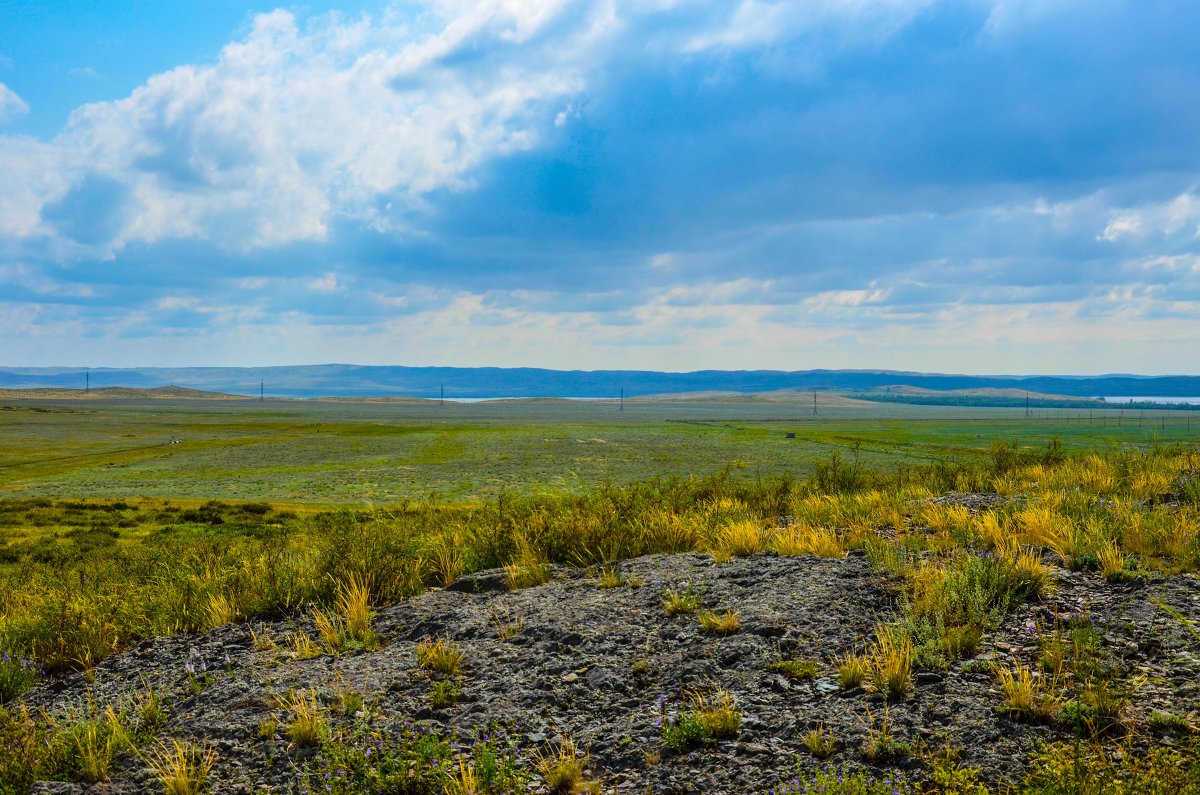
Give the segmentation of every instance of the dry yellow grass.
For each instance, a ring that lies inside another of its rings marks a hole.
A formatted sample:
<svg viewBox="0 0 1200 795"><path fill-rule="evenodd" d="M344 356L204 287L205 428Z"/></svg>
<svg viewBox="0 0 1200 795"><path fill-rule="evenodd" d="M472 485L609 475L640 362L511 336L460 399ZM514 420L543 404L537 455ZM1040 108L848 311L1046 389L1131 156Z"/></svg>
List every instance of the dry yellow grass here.
<svg viewBox="0 0 1200 795"><path fill-rule="evenodd" d="M217 754L210 748L198 746L193 743L171 739L169 743L162 740L144 756L146 761L163 788L166 795L197 795L207 790L207 780L212 768L217 760Z"/></svg>
<svg viewBox="0 0 1200 795"><path fill-rule="evenodd" d="M876 640L868 655L872 688L890 700L901 697L907 693L911 687L913 652L912 642L906 634L893 628L881 626L877 628Z"/></svg>
<svg viewBox="0 0 1200 795"><path fill-rule="evenodd" d="M795 524L780 531L773 540L772 545L780 555L799 555L810 554L820 557L843 557L846 551L835 530L813 526L808 524Z"/></svg>
<svg viewBox="0 0 1200 795"><path fill-rule="evenodd" d="M715 550L728 556L741 557L752 555L764 551L767 547L768 535L757 521L751 520L740 520L729 524L723 528L717 539Z"/></svg>
<svg viewBox="0 0 1200 795"><path fill-rule="evenodd" d="M1039 674L1023 664L1017 664L1014 668L1000 667L996 670L996 675L1005 699L1005 707L1010 712L1031 719L1042 721L1052 720L1056 716L1064 698L1061 691L1062 677L1061 671L1056 671L1050 674Z"/></svg>

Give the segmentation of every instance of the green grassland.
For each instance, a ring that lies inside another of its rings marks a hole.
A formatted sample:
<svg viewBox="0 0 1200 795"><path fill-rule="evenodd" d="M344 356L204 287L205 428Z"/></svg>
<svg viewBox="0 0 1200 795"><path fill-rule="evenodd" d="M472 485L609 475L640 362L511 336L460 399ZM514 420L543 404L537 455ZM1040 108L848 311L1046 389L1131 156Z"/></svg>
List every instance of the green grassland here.
<svg viewBox="0 0 1200 795"><path fill-rule="evenodd" d="M943 671L968 659L1008 611L1052 587L1049 562L1121 584L1200 571L1200 428L1186 412L990 409L859 403L826 396L814 415L812 404L746 401L508 402L439 405L435 402L136 400L13 401L0 408L0 653L0 705L14 701L43 675L84 669L146 637L203 631L235 622L324 611L358 633L321 641L332 648L371 642L369 606L390 603L476 570L504 568L511 589L544 583L554 564L602 569L611 562L652 553L705 552L716 562L769 549L779 554L839 557L858 549L898 584L898 613L880 624L871 648L843 653L877 693L889 700L906 697L917 671ZM35 776L77 776L69 763L99 729L35 716L11 704L0 707L0 748L21 746L25 755L0 755L0 792L23 792ZM1123 720L1100 696L1134 691L1115 673L1099 674L1075 661L1058 693L1027 692L1045 682L1026 669L997 673L999 709L1068 727L1070 716L1041 709L1043 701L1073 697L1079 709ZM1185 785L1200 788L1200 742L1190 742L1182 761L1156 745L1152 771L1120 768L1113 781L1156 781L1183 763L1193 766ZM1101 792L1058 764L1066 752L1034 763L1063 788L1028 785L1028 792ZM952 490L1014 497L976 510L929 499ZM138 745L114 717L104 731L122 739L105 753ZM1102 755L1106 730L1086 739ZM912 792L979 792L941 786ZM19 759L35 760L21 769L3 766ZM1120 725L1131 736L1146 727Z"/></svg>
<svg viewBox="0 0 1200 795"><path fill-rule="evenodd" d="M1181 412L1042 410L1027 418L1023 409L954 408L861 403L824 396L815 416L811 404L698 401L546 401L504 401L468 404L425 402L130 400L86 401L12 401L0 409L0 494L14 497L219 499L318 504L389 504L405 499L480 500L502 493L579 492L599 482L629 483L651 477L705 475L733 465L741 478L787 473L803 478L813 474L815 463L839 454L845 462L883 469L985 458L995 440L1037 448L1058 437L1068 450L1190 441L1200 438L1200 422Z"/></svg>

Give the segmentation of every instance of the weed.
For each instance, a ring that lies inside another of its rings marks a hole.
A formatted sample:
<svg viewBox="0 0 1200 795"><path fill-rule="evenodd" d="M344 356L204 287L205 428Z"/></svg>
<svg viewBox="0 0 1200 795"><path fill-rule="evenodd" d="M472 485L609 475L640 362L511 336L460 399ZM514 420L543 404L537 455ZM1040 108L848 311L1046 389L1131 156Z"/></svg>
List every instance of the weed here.
<svg viewBox="0 0 1200 795"><path fill-rule="evenodd" d="M194 743L171 739L169 743L161 742L147 753L145 759L167 795L198 795L207 789L207 778L217 759L215 751L210 748L198 746Z"/></svg>
<svg viewBox="0 0 1200 795"><path fill-rule="evenodd" d="M286 732L295 746L303 748L319 746L327 733L327 729L324 719L321 715L315 691L309 691L308 695L292 693L286 698L285 705L293 715Z"/></svg>
<svg viewBox="0 0 1200 795"><path fill-rule="evenodd" d="M342 623L337 616L326 613L318 609L314 609L312 615L314 623L326 652L330 654L339 654L345 649L347 641L347 633ZM300 657L299 651L296 656Z"/></svg>
<svg viewBox="0 0 1200 795"><path fill-rule="evenodd" d="M475 766L464 757L459 757L457 772L449 783L446 791L455 795L473 795L480 792L480 785L478 776L475 770Z"/></svg>
<svg viewBox="0 0 1200 795"><path fill-rule="evenodd" d="M549 581L551 574L551 564L530 546L526 545L519 548L518 554L504 566L507 586L509 590L519 590L543 584Z"/></svg>
<svg viewBox="0 0 1200 795"><path fill-rule="evenodd" d="M825 727L824 723L819 723L816 727L805 734L802 740L805 746L817 759L824 759L830 756L836 751L838 743L836 737Z"/></svg>
<svg viewBox="0 0 1200 795"><path fill-rule="evenodd" d="M704 726L693 713L686 711L677 717L663 722L661 728L661 733L664 747L676 753L683 753L694 746L713 741Z"/></svg>
<svg viewBox="0 0 1200 795"><path fill-rule="evenodd" d="M463 687L461 681L454 677L430 682L429 691L430 704L435 709L441 709L449 706L458 701L461 696Z"/></svg>
<svg viewBox="0 0 1200 795"><path fill-rule="evenodd" d="M740 627L740 613L728 608L723 614L707 611L701 611L696 614L703 632L723 636L735 633Z"/></svg>
<svg viewBox="0 0 1200 795"><path fill-rule="evenodd" d="M1167 711L1153 710L1147 719L1148 726L1155 731L1181 735L1197 731L1186 718L1180 715Z"/></svg>
<svg viewBox="0 0 1200 795"><path fill-rule="evenodd" d="M1033 757L1021 790L1028 795L1070 795L1074 793L1094 793L1098 795L1134 795L1138 793L1193 793L1200 778L1200 748L1194 740L1177 748L1158 746L1142 752L1123 747L1119 755L1097 742L1059 742L1046 745Z"/></svg>
<svg viewBox="0 0 1200 795"><path fill-rule="evenodd" d="M493 610L489 617L489 623L495 629L497 640L507 640L519 634L524 629L524 621L521 617L513 615L510 608L499 609Z"/></svg>
<svg viewBox="0 0 1200 795"><path fill-rule="evenodd" d="M1111 582L1121 582L1130 579L1133 575L1127 569L1127 557L1113 540L1109 540L1096 551L1099 573L1107 580Z"/></svg>
<svg viewBox="0 0 1200 795"><path fill-rule="evenodd" d="M603 589L611 589L621 587L626 581L621 577L613 566L609 565L602 568L598 577L597 586Z"/></svg>
<svg viewBox="0 0 1200 795"><path fill-rule="evenodd" d="M588 760L588 754L580 752L573 740L565 736L559 743L557 748L549 752L537 751L534 756L534 765L551 792L565 795L569 793L586 792L589 788L584 778L584 773Z"/></svg>
<svg viewBox="0 0 1200 795"><path fill-rule="evenodd" d="M307 633L302 630L298 630L287 637L292 652L297 659L308 659L318 656L322 653L321 648Z"/></svg>
<svg viewBox="0 0 1200 795"><path fill-rule="evenodd" d="M708 690L693 689L684 692L685 704L679 715L671 719L663 719L660 725L664 747L672 751L682 753L694 746L711 742L718 738L735 736L739 730L741 722L741 714L729 692L719 688Z"/></svg>
<svg viewBox="0 0 1200 795"><path fill-rule="evenodd" d="M276 651L279 647L277 642L271 637L269 627L263 624L260 628L262 633L256 632L253 627L249 628L252 646L255 651Z"/></svg>
<svg viewBox="0 0 1200 795"><path fill-rule="evenodd" d="M674 616L684 613L693 612L702 606L702 596L698 587L689 582L685 589L665 588L661 598L667 616Z"/></svg>
<svg viewBox="0 0 1200 795"><path fill-rule="evenodd" d="M881 694L888 700L893 700L904 696L911 687L911 676L913 657L913 647L910 639L900 630L882 626L877 629L877 638L868 656L872 689Z"/></svg>
<svg viewBox="0 0 1200 795"><path fill-rule="evenodd" d="M317 755L297 772L296 791L304 795L358 795L369 792L410 793L417 795L467 795L472 787L477 795L527 792L534 790L529 764L515 745L498 740L492 733L470 740L419 726L406 726L397 732L371 728L364 724L358 724L328 738Z"/></svg>
<svg viewBox="0 0 1200 795"><path fill-rule="evenodd" d="M866 772L850 770L843 767L825 766L815 771L801 769L796 777L783 781L771 788L770 795L814 795L819 792L831 795L908 795L913 792L902 772L890 772L878 778Z"/></svg>
<svg viewBox="0 0 1200 795"><path fill-rule="evenodd" d="M818 557L838 558L844 556L846 550L836 531L807 524L795 524L781 531L773 541L774 548L781 555L798 555L811 554Z"/></svg>
<svg viewBox="0 0 1200 795"><path fill-rule="evenodd" d="M208 616L208 628L214 628L232 623L239 617L240 613L236 599L231 594L210 594L208 598L207 612Z"/></svg>
<svg viewBox="0 0 1200 795"><path fill-rule="evenodd" d="M353 716L364 708L364 699L361 693L348 689L338 692L338 703L340 712L347 716Z"/></svg>
<svg viewBox="0 0 1200 795"><path fill-rule="evenodd" d="M1005 699L1004 710L1015 716L1037 721L1048 721L1056 717L1063 700L1061 693L1061 671L1056 671L1052 674L1040 674L1019 663L1014 668L998 667L995 672Z"/></svg>
<svg viewBox="0 0 1200 795"><path fill-rule="evenodd" d="M146 685L144 690L135 696L133 704L137 717L137 730L139 734L150 734L161 725L166 716L166 712L161 694L150 685Z"/></svg>
<svg viewBox="0 0 1200 795"><path fill-rule="evenodd" d="M417 662L420 666L428 671L443 674L449 676L455 676L459 674L465 659L465 654L460 646L447 636L434 639L428 638L419 641L416 651Z"/></svg>
<svg viewBox="0 0 1200 795"><path fill-rule="evenodd" d="M687 695L691 711L709 737L720 738L736 736L741 723L741 713L729 692L720 688L716 688L709 692L694 690Z"/></svg>
<svg viewBox="0 0 1200 795"><path fill-rule="evenodd" d="M810 679L816 677L820 671L820 666L818 662L811 660L800 659L796 660L777 660L769 665L770 670L776 671L794 679Z"/></svg>
<svg viewBox="0 0 1200 795"><path fill-rule="evenodd" d="M32 688L41 679L41 670L35 661L21 656L5 652L0 655L0 705L8 702Z"/></svg>
<svg viewBox="0 0 1200 795"><path fill-rule="evenodd" d="M718 537L714 550L728 557L742 557L752 555L764 551L767 546L767 535L756 521L749 520L734 521L725 527Z"/></svg>
<svg viewBox="0 0 1200 795"><path fill-rule="evenodd" d="M112 759L118 752L133 747L123 721L125 715L117 713L111 705L100 711L95 701L89 698L83 712L73 715L67 731L75 753L77 773L84 781L95 782L106 780Z"/></svg>
<svg viewBox="0 0 1200 795"><path fill-rule="evenodd" d="M847 689L860 686L869 674L871 669L869 659L863 656L847 653L839 662L837 669L837 678L840 687Z"/></svg>
<svg viewBox="0 0 1200 795"><path fill-rule="evenodd" d="M979 770L961 765L959 752L948 746L940 752L924 755L929 768L927 779L919 789L925 795L936 793L940 795L989 795L989 789L979 781Z"/></svg>
<svg viewBox="0 0 1200 795"><path fill-rule="evenodd" d="M859 751L865 761L882 764L900 761L912 756L912 748L908 743L895 737L891 728L889 708L885 706L881 722L877 727L874 717L869 708L866 708L866 718L864 722L867 732L867 736Z"/></svg>
<svg viewBox="0 0 1200 795"><path fill-rule="evenodd" d="M466 561L464 552L465 546L461 533L455 532L438 536L432 544L428 552L427 564L434 581L439 585L445 587L450 585L462 574L466 567Z"/></svg>
<svg viewBox="0 0 1200 795"><path fill-rule="evenodd" d="M371 609L371 588L365 577L351 574L339 584L336 604L346 635L366 648L372 648L377 642L377 637L371 628L373 613Z"/></svg>

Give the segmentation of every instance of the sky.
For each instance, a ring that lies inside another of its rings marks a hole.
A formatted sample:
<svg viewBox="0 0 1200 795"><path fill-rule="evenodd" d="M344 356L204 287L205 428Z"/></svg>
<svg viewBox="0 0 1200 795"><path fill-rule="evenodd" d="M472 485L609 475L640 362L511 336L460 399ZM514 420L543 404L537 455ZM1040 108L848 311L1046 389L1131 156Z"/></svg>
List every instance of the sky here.
<svg viewBox="0 0 1200 795"><path fill-rule="evenodd" d="M467 0L315 2L295 6L250 1L6 0L0 7L0 366L240 366L324 363L668 370L866 368L972 373L1198 373L1200 344L1200 5L1188 0Z"/></svg>

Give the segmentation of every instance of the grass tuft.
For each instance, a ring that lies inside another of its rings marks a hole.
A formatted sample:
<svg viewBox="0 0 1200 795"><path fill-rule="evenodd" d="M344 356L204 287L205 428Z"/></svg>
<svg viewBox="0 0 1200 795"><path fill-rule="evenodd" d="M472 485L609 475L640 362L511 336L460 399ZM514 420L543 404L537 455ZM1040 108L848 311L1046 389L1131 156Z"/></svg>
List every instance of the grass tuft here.
<svg viewBox="0 0 1200 795"><path fill-rule="evenodd" d="M548 751L536 751L534 755L534 765L550 792L560 795L590 791L591 787L585 780L584 772L588 762L588 754L580 752L572 738L564 737L555 749Z"/></svg>
<svg viewBox="0 0 1200 795"><path fill-rule="evenodd" d="M208 777L217 759L217 753L210 748L199 746L191 741L182 741L173 738L168 742L161 742L147 753L146 760L167 795L199 795L208 789Z"/></svg>
<svg viewBox="0 0 1200 795"><path fill-rule="evenodd" d="M419 665L426 670L450 676L455 676L459 674L466 658L461 646L447 636L434 639L428 638L419 641L416 651L417 660Z"/></svg>
<svg viewBox="0 0 1200 795"><path fill-rule="evenodd" d="M295 746L303 748L316 747L320 745L327 731L326 725L319 708L316 691L309 691L308 695L291 693L285 701L285 706L292 714L292 718L287 728L287 734Z"/></svg>
<svg viewBox="0 0 1200 795"><path fill-rule="evenodd" d="M735 633L741 626L739 613L728 608L723 614L707 611L698 612L697 617L704 633L724 636Z"/></svg>

